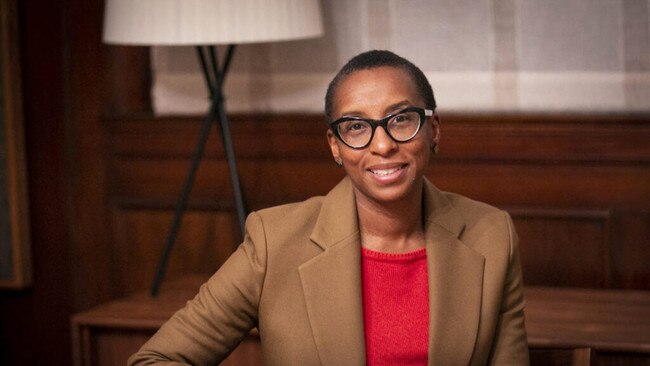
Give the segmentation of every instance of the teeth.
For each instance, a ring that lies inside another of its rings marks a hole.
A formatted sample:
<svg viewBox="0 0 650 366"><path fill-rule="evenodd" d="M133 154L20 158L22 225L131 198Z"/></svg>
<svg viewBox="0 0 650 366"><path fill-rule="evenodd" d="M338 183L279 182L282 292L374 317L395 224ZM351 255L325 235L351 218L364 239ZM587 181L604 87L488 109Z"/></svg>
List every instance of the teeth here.
<svg viewBox="0 0 650 366"><path fill-rule="evenodd" d="M392 168L394 169L380 170L371 170L373 174L384 176L391 174L399 170L401 168Z"/></svg>

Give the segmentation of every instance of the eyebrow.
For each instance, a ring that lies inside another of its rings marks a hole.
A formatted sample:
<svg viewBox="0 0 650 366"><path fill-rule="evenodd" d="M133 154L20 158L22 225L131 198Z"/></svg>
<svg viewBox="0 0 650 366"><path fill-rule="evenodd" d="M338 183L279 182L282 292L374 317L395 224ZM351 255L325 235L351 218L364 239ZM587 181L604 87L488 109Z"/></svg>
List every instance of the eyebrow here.
<svg viewBox="0 0 650 366"><path fill-rule="evenodd" d="M406 108L413 105L410 101L406 100L402 100L402 101L397 102L390 105L386 108L385 109L383 114L386 116L400 109ZM354 117L362 115L363 113L359 111L350 111L348 112L340 114L342 115L338 118L349 117Z"/></svg>

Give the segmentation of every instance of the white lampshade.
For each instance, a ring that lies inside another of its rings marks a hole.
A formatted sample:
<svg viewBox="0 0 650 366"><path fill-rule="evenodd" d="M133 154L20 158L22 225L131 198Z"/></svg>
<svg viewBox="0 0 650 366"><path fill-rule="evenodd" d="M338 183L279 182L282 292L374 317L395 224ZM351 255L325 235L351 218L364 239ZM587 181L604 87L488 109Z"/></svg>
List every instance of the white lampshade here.
<svg viewBox="0 0 650 366"><path fill-rule="evenodd" d="M320 36L323 32L319 0L106 0L103 39L106 43L130 45L208 45L264 42L299 39Z"/></svg>

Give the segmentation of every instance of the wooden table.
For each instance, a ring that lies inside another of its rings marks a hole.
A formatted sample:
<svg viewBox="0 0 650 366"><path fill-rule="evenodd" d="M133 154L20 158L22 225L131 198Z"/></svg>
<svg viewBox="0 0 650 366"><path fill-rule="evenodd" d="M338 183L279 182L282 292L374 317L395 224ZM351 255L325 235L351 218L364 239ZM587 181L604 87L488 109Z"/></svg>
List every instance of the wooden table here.
<svg viewBox="0 0 650 366"><path fill-rule="evenodd" d="M650 365L650 292L634 291L530 287L525 290L527 304L526 313L526 322L532 365ZM171 315L195 295L205 277L189 277L183 280L165 284L157 298L152 298L146 293L140 293L124 299L108 303L75 315L72 320L75 366L96 365L124 365L127 358L139 348ZM253 332L222 365L262 365L261 355L258 337Z"/></svg>
<svg viewBox="0 0 650 366"><path fill-rule="evenodd" d="M531 349L531 364L536 365L570 364L581 365L650 365L650 292L644 291L616 290L603 290L564 288L530 287L525 290L526 303L526 323L529 345Z"/></svg>

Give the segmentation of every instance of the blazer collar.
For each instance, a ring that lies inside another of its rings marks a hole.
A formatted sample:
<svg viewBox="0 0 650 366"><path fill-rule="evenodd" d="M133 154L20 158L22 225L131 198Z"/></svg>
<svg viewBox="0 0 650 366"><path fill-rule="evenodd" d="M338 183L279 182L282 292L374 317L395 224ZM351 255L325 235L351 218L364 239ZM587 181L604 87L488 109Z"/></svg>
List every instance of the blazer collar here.
<svg viewBox="0 0 650 366"><path fill-rule="evenodd" d="M357 214L352 185L348 178L344 178L325 198L320 213L310 239L325 251L299 267L303 292L311 327L319 356L323 365L366 365L360 266L361 260L360 240L357 219Z"/></svg>
<svg viewBox="0 0 650 366"><path fill-rule="evenodd" d="M324 199L319 215L310 239L324 250L351 236L359 235L356 206L352 184L349 178L345 177L335 188L330 191ZM447 198L432 183L425 179L423 191L423 198L425 222L425 232L429 231L429 226L433 225L439 229L445 230L455 237L459 237L465 226L463 219Z"/></svg>
<svg viewBox="0 0 650 366"><path fill-rule="evenodd" d="M330 191L324 199L320 212L310 238L315 243L325 250L350 237L359 235L357 212L352 184L349 178L345 177L341 182Z"/></svg>
<svg viewBox="0 0 650 366"><path fill-rule="evenodd" d="M320 213L310 239L325 251L299 267L305 301L317 349L323 365L365 365L365 347L360 266L360 238L352 182L346 177L324 198ZM423 199L424 203L425 231L429 285L430 324L429 329L429 364L469 364L476 339L481 305L484 260L482 256L463 244L459 239L465 226L462 217L445 195L429 182L425 181Z"/></svg>

